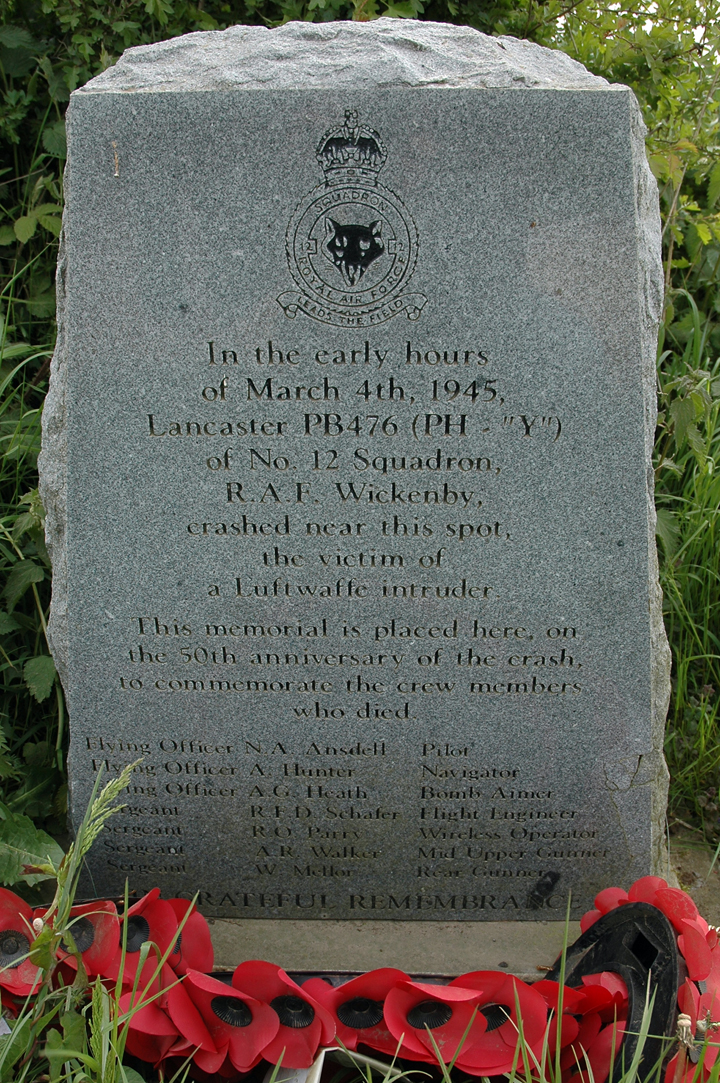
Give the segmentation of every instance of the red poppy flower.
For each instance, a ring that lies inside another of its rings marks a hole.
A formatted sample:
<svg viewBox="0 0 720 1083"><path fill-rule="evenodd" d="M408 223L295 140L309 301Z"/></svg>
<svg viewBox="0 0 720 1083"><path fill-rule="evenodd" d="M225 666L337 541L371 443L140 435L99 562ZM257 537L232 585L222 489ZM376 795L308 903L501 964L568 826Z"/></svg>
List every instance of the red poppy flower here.
<svg viewBox="0 0 720 1083"><path fill-rule="evenodd" d="M151 951L148 961L152 966L150 972L156 967L159 960L176 940L178 924L173 908L168 901L159 899L160 889L155 888L130 907L120 922L120 932L117 952L106 968L106 977L117 979L120 971L122 942L122 926L127 925L126 944L126 953L122 980L124 984L130 984L134 981L140 957L140 949L145 942L152 942L156 947L159 955Z"/></svg>
<svg viewBox="0 0 720 1083"><path fill-rule="evenodd" d="M586 932L600 917L623 904L637 902L646 902L662 908L656 899L657 891L668 888L667 882L662 878L653 876L647 876L636 880L627 893L616 887L604 889L595 897L595 908L585 913L580 920L581 932Z"/></svg>
<svg viewBox="0 0 720 1083"><path fill-rule="evenodd" d="M216 1059L218 1064L224 1060L224 1054L217 1059L218 1049L210 1032L203 1019L202 1014L189 994L190 987L187 980L183 982L176 980L161 998L162 1006L167 1012L182 1036L184 1055L190 1055L200 1050ZM172 1053L179 1052L182 1050L173 1048Z"/></svg>
<svg viewBox="0 0 720 1083"><path fill-rule="evenodd" d="M630 902L646 902L655 906L655 898L657 891L668 887L667 882L663 878L652 876L647 876L641 878L633 883L628 892L628 897Z"/></svg>
<svg viewBox="0 0 720 1083"><path fill-rule="evenodd" d="M705 923L685 919L680 922L683 930L678 938L678 947L686 962L690 979L697 981L704 981L710 973L713 963L711 950L707 937L707 930L702 927Z"/></svg>
<svg viewBox="0 0 720 1083"><path fill-rule="evenodd" d="M0 887L0 986L18 996L26 996L38 988L42 975L38 967L26 957L35 935L32 925L33 916L31 907L11 891Z"/></svg>
<svg viewBox="0 0 720 1083"><path fill-rule="evenodd" d="M620 1050L624 1033L624 1028L622 1023L606 1025L588 1045L577 1059L581 1069L570 1076L572 1083L605 1083L608 1077L612 1065Z"/></svg>
<svg viewBox="0 0 720 1083"><path fill-rule="evenodd" d="M712 992L720 998L720 945L716 945L711 951L711 970L706 979L705 979L707 991Z"/></svg>
<svg viewBox="0 0 720 1083"><path fill-rule="evenodd" d="M532 985L533 990L542 996L550 1010L557 1012L560 1002L560 995L562 991L562 1011L574 1014L581 1014L585 1003L585 996L583 991L564 986L560 987L560 983L546 979L544 979Z"/></svg>
<svg viewBox="0 0 720 1083"><path fill-rule="evenodd" d="M678 1006L681 1013L686 1014L691 1017L693 1028L697 1023L700 997L700 993L697 987L691 980L686 978L680 987L678 993Z"/></svg>
<svg viewBox="0 0 720 1083"><path fill-rule="evenodd" d="M587 975L582 978L582 992L585 998L584 1014L589 1011L598 1012L603 1023L611 1023L617 1020L624 1020L627 1016L629 996L626 984L620 976L612 972L604 971L597 974Z"/></svg>
<svg viewBox="0 0 720 1083"><path fill-rule="evenodd" d="M556 982L545 979L532 985L532 989L543 997L552 1016L547 1026L548 1054L550 1058L554 1057L558 1042L558 1021L557 1014L562 1000L562 1020L560 1028L559 1048L564 1048L574 1042L579 1034L580 1024L576 1016L582 1015L586 1002L586 998L583 992L566 987L562 987Z"/></svg>
<svg viewBox="0 0 720 1083"><path fill-rule="evenodd" d="M335 1026L331 1014L311 996L307 994L279 967L265 961L249 961L241 964L235 970L232 981L233 987L249 996L256 997L271 1006L279 1021L278 1033L263 1050L263 1057L275 1065L282 1055L282 1068L309 1068L320 1045L329 1045L335 1034Z"/></svg>
<svg viewBox="0 0 720 1083"><path fill-rule="evenodd" d="M450 987L458 986L474 988L482 992L479 1004L480 1012L487 1022L486 1030L473 1045L468 1043L458 1058L457 1066L474 1074L493 1075L510 1071L515 1058L521 1024L525 1047L537 1057L540 1053L547 1024L547 1007L542 995L515 977L492 971L484 972L480 971L462 975L450 983ZM522 1023L518 1020L518 1008ZM516 1062L522 1064L522 1056Z"/></svg>
<svg viewBox="0 0 720 1083"><path fill-rule="evenodd" d="M193 1079L198 1078L216 1079L217 1075L230 1076L238 1079L243 1078L246 1073L238 1072L230 1062L226 1051L215 1053L200 1049L187 1039L181 1036L168 1051L163 1060L163 1065L165 1069L165 1078L171 1078L180 1069L184 1069L189 1059L193 1059L193 1068L192 1075Z"/></svg>
<svg viewBox="0 0 720 1083"><path fill-rule="evenodd" d="M593 1075L598 1074L593 1083L603 1083L609 1073L613 1041L616 1057L620 1049L628 1007L628 996L626 983L616 974L609 971L583 977L583 986L576 991L582 998L575 1011L581 1016L579 1031L576 1037L562 1053L560 1063L564 1078L576 1083L591 1083L586 1063L589 1059Z"/></svg>
<svg viewBox="0 0 720 1083"><path fill-rule="evenodd" d="M105 976L107 967L111 964L117 952L120 926L115 904L110 901L100 901L74 906L70 912L70 931L74 939L76 948L80 951L88 977ZM69 954L69 945L61 942L58 951L58 957L74 970L76 969L76 958ZM33 917L44 919L47 909L35 909Z"/></svg>
<svg viewBox="0 0 720 1083"><path fill-rule="evenodd" d="M580 921L581 933L587 932L590 927L604 915L597 909L592 909L581 916Z"/></svg>
<svg viewBox="0 0 720 1083"><path fill-rule="evenodd" d="M612 887L601 890L595 898L595 907L599 910L601 914L605 914L629 901L629 897L627 893L621 889L616 887Z"/></svg>
<svg viewBox="0 0 720 1083"><path fill-rule="evenodd" d="M686 919L692 920L698 918L699 914L696 906L690 896L680 889L668 888L659 888L655 895L654 905L661 910L669 919L678 933L683 933L682 922Z"/></svg>
<svg viewBox="0 0 720 1083"><path fill-rule="evenodd" d="M472 1019L471 1031L465 1040L465 1047L485 1031L487 1020L475 1011L482 994L477 990L419 983L406 980L398 983L388 992L384 1007L385 1020L397 1046L401 1044L400 1055L433 1063L437 1062L433 1039L445 1063L453 1059Z"/></svg>
<svg viewBox="0 0 720 1083"><path fill-rule="evenodd" d="M280 1025L277 1014L268 1004L197 971L189 969L182 983L174 986L167 994L167 1005L171 1018L182 1034L198 1048L193 1060L201 1069L210 1073L218 1071L228 1055L235 1070L247 1072L258 1063L266 1047L277 1035Z"/></svg>
<svg viewBox="0 0 720 1083"><path fill-rule="evenodd" d="M334 987L321 979L311 979L302 986L304 992L310 995L331 1013L335 1021L337 1036L349 1050L356 1050L360 1043L392 1056L396 1052L398 1043L390 1031L383 1015L384 1002L391 988L399 982L411 980L404 972L391 968L382 968L369 972L349 981L338 987Z"/></svg>
<svg viewBox="0 0 720 1083"><path fill-rule="evenodd" d="M172 908L179 927L185 917L190 912L177 936L173 950L168 961L178 974L184 974L190 969L211 973L214 963L214 954L209 927L206 920L189 901L178 898L166 900Z"/></svg>
<svg viewBox="0 0 720 1083"><path fill-rule="evenodd" d="M126 1043L125 1047L128 1052L142 1060L157 1066L180 1036L178 1031L165 1011L158 1005L157 1000L136 1008L127 1023ZM121 996L119 1004L122 1012L129 1012L133 1005L141 1002L141 994L129 992Z"/></svg>
<svg viewBox="0 0 720 1083"><path fill-rule="evenodd" d="M572 1042L564 1050L561 1056L560 1065L562 1071L569 1074L577 1068L578 1064L582 1065L584 1056L587 1050L601 1031L603 1025L599 1012L589 1012L583 1016L580 1022L578 1034Z"/></svg>

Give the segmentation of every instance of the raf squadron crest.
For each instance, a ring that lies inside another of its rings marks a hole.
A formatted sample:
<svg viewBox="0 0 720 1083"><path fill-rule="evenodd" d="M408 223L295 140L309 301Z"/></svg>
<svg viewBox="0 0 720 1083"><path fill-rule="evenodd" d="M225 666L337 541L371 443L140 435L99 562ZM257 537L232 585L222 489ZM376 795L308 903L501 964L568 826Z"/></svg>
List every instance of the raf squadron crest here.
<svg viewBox="0 0 720 1083"><path fill-rule="evenodd" d="M387 149L377 132L358 122L358 113L347 109L343 126L326 131L315 152L326 179L303 198L289 224L285 240L290 272L300 292L285 292L276 299L290 319L300 311L319 322L340 326L367 326L382 323L403 312L412 320L417 319L427 299L424 295L406 292L416 264L418 249L418 233L413 219L397 195L377 182L387 157Z"/></svg>

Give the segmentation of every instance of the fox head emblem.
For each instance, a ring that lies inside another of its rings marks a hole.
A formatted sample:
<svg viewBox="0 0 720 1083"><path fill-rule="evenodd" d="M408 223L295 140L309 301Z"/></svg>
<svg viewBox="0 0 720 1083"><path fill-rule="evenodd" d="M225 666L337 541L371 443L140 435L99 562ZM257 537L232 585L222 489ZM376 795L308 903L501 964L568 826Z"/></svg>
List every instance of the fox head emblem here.
<svg viewBox="0 0 720 1083"><path fill-rule="evenodd" d="M347 286L355 286L371 264L384 253L385 247L382 237L382 221L373 222L369 225L343 225L330 218L325 218L326 235L322 247L323 253L340 271Z"/></svg>

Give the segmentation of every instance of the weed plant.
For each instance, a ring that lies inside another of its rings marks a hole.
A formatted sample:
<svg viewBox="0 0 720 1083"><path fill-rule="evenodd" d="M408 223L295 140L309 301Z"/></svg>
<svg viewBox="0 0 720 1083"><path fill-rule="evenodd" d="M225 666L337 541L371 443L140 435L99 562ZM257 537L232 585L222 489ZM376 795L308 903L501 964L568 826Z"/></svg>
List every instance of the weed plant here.
<svg viewBox="0 0 720 1083"><path fill-rule="evenodd" d="M656 460L661 569L667 627L674 655L673 690L666 745L672 777L671 813L720 838L720 633L719 532L720 478L719 370L720 144L718 137L720 0L620 0L612 6L581 0L188 0L2 0L0 16L0 820L32 849L32 821L60 831L65 809L64 768L65 714L45 635L50 589L50 569L42 537L42 510L35 491L40 417L54 339L54 272L63 198L64 113L71 91L114 62L123 49L197 30L221 29L235 22L270 25L290 19L370 18L377 15L410 16L470 24L487 32L512 34L563 49L606 79L628 83L637 94L648 129L648 155L661 189L666 297L658 364L659 420ZM0 879L10 883L17 860L0 858Z"/></svg>
<svg viewBox="0 0 720 1083"><path fill-rule="evenodd" d="M123 1063L126 1035L125 1023L140 1009L157 998L156 982L173 949L172 944L161 957L149 942L141 946L137 974L132 987L131 1007L121 1011L122 976L113 987L98 977L90 987L82 956L75 944L72 910L83 860L110 817L123 807L115 801L128 784L136 764L131 764L101 790L99 775L87 809L69 851L55 863L46 857L36 872L54 881L54 897L38 926L26 956L39 968L37 987L21 1006L4 1036L0 1037L0 1079L5 1083L62 1083L142 1083L143 1078L135 1069ZM62 979L69 977L60 960L68 950L75 957L76 969L71 985ZM126 953L128 925L123 922L121 938L121 975ZM148 975L147 985L140 989L140 973ZM181 1070L171 1079L184 1080L187 1070ZM129 906L126 886L125 911ZM178 929L181 936L184 919Z"/></svg>

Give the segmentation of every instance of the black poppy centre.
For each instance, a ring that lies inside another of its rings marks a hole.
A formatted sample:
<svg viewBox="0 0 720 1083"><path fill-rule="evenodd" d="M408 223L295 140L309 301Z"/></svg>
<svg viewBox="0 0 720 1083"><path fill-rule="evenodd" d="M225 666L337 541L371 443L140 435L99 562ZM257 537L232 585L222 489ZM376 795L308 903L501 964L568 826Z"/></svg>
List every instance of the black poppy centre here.
<svg viewBox="0 0 720 1083"><path fill-rule="evenodd" d="M141 915L131 915L127 921L127 934L126 949L128 953L138 952L143 944L150 939L150 927L148 921Z"/></svg>
<svg viewBox="0 0 720 1083"><path fill-rule="evenodd" d="M273 999L270 1005L276 1013L282 1025L295 1029L302 1029L311 1025L315 1017L315 1012L312 1006L306 1001L294 995L282 995Z"/></svg>
<svg viewBox="0 0 720 1083"><path fill-rule="evenodd" d="M416 1005L407 1013L407 1022L415 1029L434 1029L448 1023L452 1016L453 1010L449 1005L433 1000L425 1000Z"/></svg>
<svg viewBox="0 0 720 1083"><path fill-rule="evenodd" d="M20 965L29 950L29 940L25 935L14 930L4 930L0 935L0 967L4 968L13 969Z"/></svg>
<svg viewBox="0 0 720 1083"><path fill-rule="evenodd" d="M484 1006L479 1009L479 1014L483 1015L487 1021L486 1032L491 1032L497 1029L505 1023L511 1016L510 1008L504 1005L496 1004L490 1004Z"/></svg>
<svg viewBox="0 0 720 1083"><path fill-rule="evenodd" d="M70 931L77 950L82 953L92 946L95 939L95 926L87 917L81 916L73 920L70 927ZM68 953L72 950L68 943L63 940L61 944L62 949Z"/></svg>
<svg viewBox="0 0 720 1083"><path fill-rule="evenodd" d="M383 1002L363 997L356 997L341 1004L337 1009L337 1015L341 1023L353 1029L366 1029L377 1025L383 1018Z"/></svg>
<svg viewBox="0 0 720 1083"><path fill-rule="evenodd" d="M210 1005L212 1012L223 1022L230 1026L240 1028L249 1026L252 1022L253 1017L249 1006L239 998L219 995L213 998Z"/></svg>

